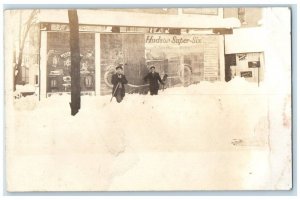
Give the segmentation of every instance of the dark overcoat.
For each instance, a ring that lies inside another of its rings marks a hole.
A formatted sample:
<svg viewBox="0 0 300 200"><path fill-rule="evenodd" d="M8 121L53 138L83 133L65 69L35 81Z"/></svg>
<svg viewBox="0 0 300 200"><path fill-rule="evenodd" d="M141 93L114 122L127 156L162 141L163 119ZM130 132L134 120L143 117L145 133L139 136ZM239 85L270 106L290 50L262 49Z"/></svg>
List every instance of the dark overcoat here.
<svg viewBox="0 0 300 200"><path fill-rule="evenodd" d="M162 85L163 83L163 81L162 81L160 76L159 73L156 72L152 73L151 72L149 73L144 77L144 81L147 81L148 79L149 83L149 87L150 91L154 91L159 89L159 85L158 80Z"/></svg>
<svg viewBox="0 0 300 200"><path fill-rule="evenodd" d="M121 76L119 79L118 74L113 74L111 80L112 85L113 83L113 87L112 94L114 93L114 96L116 97L119 92L120 92L122 97L126 96L125 95L125 89L124 84L127 84L128 82L125 76L126 75L121 74L120 76ZM116 87L118 84L119 82L121 85L121 87L118 87L117 91L115 93L114 92L115 91Z"/></svg>

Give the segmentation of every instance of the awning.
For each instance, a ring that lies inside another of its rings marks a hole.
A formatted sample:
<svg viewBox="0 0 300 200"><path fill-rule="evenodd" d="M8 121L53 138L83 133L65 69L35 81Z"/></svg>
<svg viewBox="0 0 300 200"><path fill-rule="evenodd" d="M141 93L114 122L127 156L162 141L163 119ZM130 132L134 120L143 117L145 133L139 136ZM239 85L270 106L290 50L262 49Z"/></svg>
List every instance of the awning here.
<svg viewBox="0 0 300 200"><path fill-rule="evenodd" d="M78 12L79 24L92 25L117 26L153 27L178 28L195 28L199 29L216 28L233 28L240 27L240 21L235 18L222 18L216 15L181 14L176 15L166 14L158 14L140 13L128 12L112 11L108 11L104 9L79 9ZM64 23L68 23L68 14L66 9L58 9L60 10L52 9L40 9L39 22Z"/></svg>

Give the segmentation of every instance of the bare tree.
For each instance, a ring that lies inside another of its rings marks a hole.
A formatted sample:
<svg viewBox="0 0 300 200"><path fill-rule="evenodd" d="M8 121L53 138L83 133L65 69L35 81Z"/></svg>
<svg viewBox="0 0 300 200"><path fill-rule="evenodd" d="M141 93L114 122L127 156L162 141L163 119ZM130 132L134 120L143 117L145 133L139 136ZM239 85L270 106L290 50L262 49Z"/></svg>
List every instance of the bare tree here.
<svg viewBox="0 0 300 200"><path fill-rule="evenodd" d="M71 101L70 105L71 109L71 115L74 115L73 116L77 114L79 110L81 105L80 98L81 89L80 86L80 63L81 59L80 55L79 38L79 26L78 21L77 10L68 10L69 23L70 27L70 42L71 62Z"/></svg>
<svg viewBox="0 0 300 200"><path fill-rule="evenodd" d="M32 10L30 14L28 19L27 19L24 24L25 25L21 24L22 16L22 11L19 12L20 16L19 33L19 48L18 59L15 58L16 54L14 49L14 60L18 60L17 61L14 67L14 78L13 76L14 82L14 92L16 89L17 80L21 78L21 70L23 58L23 52L26 40L29 32L31 28L35 23L36 25L36 18L38 11L39 10ZM23 31L22 29L23 26Z"/></svg>

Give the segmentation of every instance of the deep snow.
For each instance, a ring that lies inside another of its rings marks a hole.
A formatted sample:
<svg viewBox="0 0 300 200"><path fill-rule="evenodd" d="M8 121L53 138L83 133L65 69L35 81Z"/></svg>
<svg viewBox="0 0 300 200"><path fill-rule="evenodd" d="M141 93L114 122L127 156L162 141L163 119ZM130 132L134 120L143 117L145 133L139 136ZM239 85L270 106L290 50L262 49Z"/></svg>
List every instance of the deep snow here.
<svg viewBox="0 0 300 200"><path fill-rule="evenodd" d="M126 190L215 189L272 189L289 183L278 180L278 174L289 173L278 162L289 162L289 160L278 160L278 156L273 156L271 151L276 151L276 146L279 141L283 145L290 145L289 137L283 137L273 144L271 134L290 134L289 106L285 93L274 93L268 94L263 84L259 87L254 83L248 83L242 78L236 78L229 83L215 82L217 83L204 82L186 87L169 88L159 92L158 96L131 94L126 94L125 99L119 104L114 100L110 103L110 96L82 96L82 104L79 113L75 116L71 116L69 105L70 95L56 96L38 101L36 95L14 100L14 113L10 113L12 124L8 124L8 129L12 131L7 137L8 159L13 156L13 160L8 163L8 175L17 190L19 186L28 190L98 190ZM276 114L277 110L282 110L282 114ZM282 124L282 120L286 120L287 124Z"/></svg>

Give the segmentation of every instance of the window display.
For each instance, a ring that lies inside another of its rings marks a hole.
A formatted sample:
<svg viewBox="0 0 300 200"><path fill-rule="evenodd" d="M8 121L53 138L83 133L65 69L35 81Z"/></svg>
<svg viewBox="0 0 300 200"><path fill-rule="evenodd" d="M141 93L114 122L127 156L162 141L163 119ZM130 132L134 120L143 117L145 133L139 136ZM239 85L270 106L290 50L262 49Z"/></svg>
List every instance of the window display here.
<svg viewBox="0 0 300 200"><path fill-rule="evenodd" d="M64 92L70 92L71 86L71 78L70 74L71 68L71 55L69 47L69 32L48 32L48 48L47 71L48 80L47 89L47 93ZM95 56L94 54L95 44L94 33L80 33L80 51L81 55L80 72L81 78L80 82L81 86L81 91L94 91L95 89L94 81L95 77Z"/></svg>

